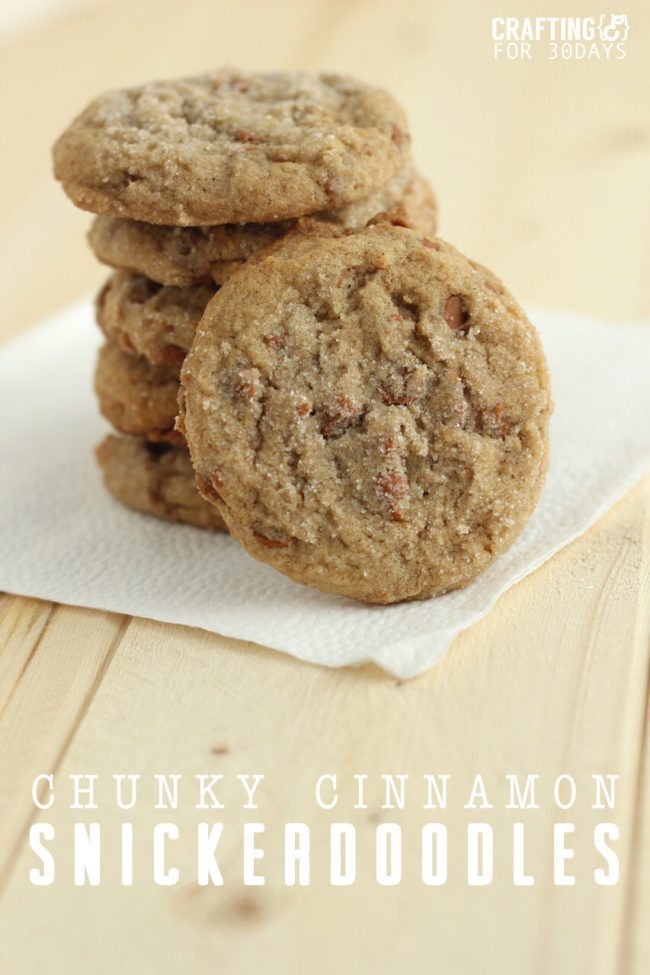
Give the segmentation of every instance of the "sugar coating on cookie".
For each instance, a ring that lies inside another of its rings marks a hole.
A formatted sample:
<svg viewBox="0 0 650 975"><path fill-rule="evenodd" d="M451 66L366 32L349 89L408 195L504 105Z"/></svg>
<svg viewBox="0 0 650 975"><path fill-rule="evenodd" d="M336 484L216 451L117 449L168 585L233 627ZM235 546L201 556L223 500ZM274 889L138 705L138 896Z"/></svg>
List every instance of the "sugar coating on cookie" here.
<svg viewBox="0 0 650 975"><path fill-rule="evenodd" d="M95 451L106 489L118 501L129 508L167 520L226 533L226 527L215 507L207 503L197 491L188 452L185 448L149 443L143 440L108 435L97 447Z"/></svg>
<svg viewBox="0 0 650 975"><path fill-rule="evenodd" d="M196 329L207 303L215 293L216 286L211 284L196 285L184 287L162 286L140 274L121 271L111 275L96 298L96 319L105 336L127 353L144 356L154 365L180 367L192 343Z"/></svg>
<svg viewBox="0 0 650 975"><path fill-rule="evenodd" d="M174 427L178 409L179 377L178 367L153 365L145 357L129 355L113 343L108 342L100 349L95 372L94 385L101 413L118 431L134 436L142 436L153 442L165 442L178 445L184 444L184 438Z"/></svg>
<svg viewBox="0 0 650 975"><path fill-rule="evenodd" d="M92 212L162 224L189 225L274 221L344 206L372 193L394 175L408 158L410 140L404 113L387 92L341 75L297 73L248 73L227 69L187 79L153 82L138 87L105 93L93 101L60 136L53 149L55 175L75 204Z"/></svg>
<svg viewBox="0 0 650 975"><path fill-rule="evenodd" d="M149 224L137 221L99 215L93 222L88 237L91 246L98 259L111 266L138 272L159 283L184 286L213 280L221 284L254 253L276 241L295 227L294 219L264 224L247 223L199 227L179 227ZM379 214L384 214L386 219L410 227L430 236L436 234L437 204L429 184L409 163L376 192L353 204L314 215L316 219L357 231Z"/></svg>
<svg viewBox="0 0 650 975"><path fill-rule="evenodd" d="M200 491L217 506L232 533L254 557L269 563L296 581L330 592L378 603L423 598L468 584L517 538L536 504L547 466L547 435L551 401L547 368L537 333L498 278L442 241L426 239L407 229L378 224L355 235L295 238L280 245L229 280L209 303L182 371L179 426L185 431Z"/></svg>

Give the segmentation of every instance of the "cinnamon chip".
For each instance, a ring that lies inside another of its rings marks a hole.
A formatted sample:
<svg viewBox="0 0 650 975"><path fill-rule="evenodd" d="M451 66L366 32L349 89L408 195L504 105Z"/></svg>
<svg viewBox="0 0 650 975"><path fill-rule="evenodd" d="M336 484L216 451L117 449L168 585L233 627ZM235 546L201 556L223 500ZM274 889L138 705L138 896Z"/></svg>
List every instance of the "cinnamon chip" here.
<svg viewBox="0 0 650 975"><path fill-rule="evenodd" d="M504 408L502 404L496 404L492 411L494 418L495 429L500 437L505 438L511 431L513 424L505 414Z"/></svg>
<svg viewBox="0 0 650 975"><path fill-rule="evenodd" d="M401 471L394 469L378 473L374 479L375 486L379 495L386 505L390 519L399 522L403 521L402 503L408 495L408 482L405 474Z"/></svg>
<svg viewBox="0 0 650 975"><path fill-rule="evenodd" d="M240 142L260 144L265 142L265 138L247 130L239 128L233 131L233 137L236 141Z"/></svg>
<svg viewBox="0 0 650 975"><path fill-rule="evenodd" d="M337 408L331 412L325 412L321 425L320 430L323 437L328 438L342 434L354 424L362 416L362 410L360 406L355 405L349 397L345 395L341 395L336 398L336 402Z"/></svg>
<svg viewBox="0 0 650 975"><path fill-rule="evenodd" d="M217 472L213 472L210 476L200 473L196 473L196 480L200 493L208 500L213 502L222 500L221 496L217 488L222 486L222 480Z"/></svg>
<svg viewBox="0 0 650 975"><path fill-rule="evenodd" d="M452 330L465 333L466 329L464 327L469 319L469 315L464 305L460 295L452 295L446 300L443 316L448 325Z"/></svg>
<svg viewBox="0 0 650 975"><path fill-rule="evenodd" d="M284 539L270 538L258 532L254 531L253 534L257 541L258 541L264 546L268 548L283 548L288 547L290 543L290 539Z"/></svg>

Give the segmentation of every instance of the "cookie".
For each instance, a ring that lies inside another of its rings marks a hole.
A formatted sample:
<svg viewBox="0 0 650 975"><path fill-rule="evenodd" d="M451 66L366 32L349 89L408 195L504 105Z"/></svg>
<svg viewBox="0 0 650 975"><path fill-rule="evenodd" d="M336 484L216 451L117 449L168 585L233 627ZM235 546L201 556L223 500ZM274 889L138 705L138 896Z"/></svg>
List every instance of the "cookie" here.
<svg viewBox="0 0 650 975"><path fill-rule="evenodd" d="M97 297L96 306L97 322L107 338L129 354L145 356L152 364L163 366L180 366L191 345L198 323L208 302L216 291L215 285L197 285L185 287L162 286L141 275L127 272L115 272L109 278Z"/></svg>
<svg viewBox="0 0 650 975"><path fill-rule="evenodd" d="M155 82L133 88L109 92L95 99L72 123L53 146L54 172L74 204L93 212L143 221L181 226L275 221L344 206L371 194L393 176L408 159L410 140L403 111L387 92L336 74L278 73L256 74L227 69L187 79Z"/></svg>
<svg viewBox="0 0 650 975"><path fill-rule="evenodd" d="M367 197L350 205L315 215L321 222L332 223L344 229L356 231L363 229L369 222L380 214L389 222L408 227L426 235L434 236L437 228L438 210L437 201L429 181L419 174L410 162L379 190Z"/></svg>
<svg viewBox="0 0 650 975"><path fill-rule="evenodd" d="M423 238L409 229L379 224L353 235L293 238L250 263L222 287L208 307L182 370L179 427L185 431L200 491L217 506L231 532L255 558L268 563L298 582L373 603L419 599L467 585L514 542L535 506L547 466L550 395L548 371L537 333L511 295L495 276L442 241Z"/></svg>
<svg viewBox="0 0 650 975"><path fill-rule="evenodd" d="M178 410L179 375L178 368L152 365L145 357L129 355L123 352L114 343L106 343L99 351L95 374L95 390L102 415L120 432L135 436L143 436L152 441L183 445L183 436L173 428Z"/></svg>
<svg viewBox="0 0 650 975"><path fill-rule="evenodd" d="M127 507L171 521L226 533L226 527L217 510L202 499L196 488L188 450L155 443L109 435L96 447L96 456L101 469L106 490L118 501Z"/></svg>
<svg viewBox="0 0 650 975"><path fill-rule="evenodd" d="M295 221L283 221L273 224L230 224L218 226L184 228L149 224L112 217L97 216L87 237L97 258L110 266L135 271L163 284L181 286L214 280L221 284L255 252L282 237L295 226ZM410 165L405 166L376 193L346 207L318 214L317 219L357 231L361 229L376 215L383 212L388 219L428 235L435 235L437 215L436 201L429 185Z"/></svg>

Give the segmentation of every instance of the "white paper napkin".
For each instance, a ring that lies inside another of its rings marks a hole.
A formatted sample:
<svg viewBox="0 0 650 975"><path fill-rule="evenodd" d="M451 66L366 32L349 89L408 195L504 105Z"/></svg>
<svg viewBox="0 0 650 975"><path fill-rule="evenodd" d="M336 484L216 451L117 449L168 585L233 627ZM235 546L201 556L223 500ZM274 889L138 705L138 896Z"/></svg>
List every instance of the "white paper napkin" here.
<svg viewBox="0 0 650 975"><path fill-rule="evenodd" d="M540 331L550 365L556 407L552 422L552 463L540 503L525 532L515 546L469 588L424 602L386 607L370 607L302 588L248 557L232 540L124 510L104 492L91 450L107 430L91 393L94 356L100 340L89 301L68 309L0 349L0 396L3 420L4 459L0 490L0 515L3 525L0 558L0 589L29 596L195 626L281 650L307 661L337 667L371 660L400 678L414 676L440 660L456 635L487 613L499 595L582 532L641 476L650 462L650 323L607 324L563 312L538 311L531 316Z"/></svg>

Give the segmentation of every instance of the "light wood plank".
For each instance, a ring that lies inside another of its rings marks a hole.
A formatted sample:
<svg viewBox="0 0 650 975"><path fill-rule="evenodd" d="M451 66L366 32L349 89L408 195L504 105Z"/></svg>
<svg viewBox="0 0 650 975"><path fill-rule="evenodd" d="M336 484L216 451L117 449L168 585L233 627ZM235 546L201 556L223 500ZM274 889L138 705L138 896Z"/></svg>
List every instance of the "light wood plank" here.
<svg viewBox="0 0 650 975"><path fill-rule="evenodd" d="M645 687L641 683L645 704L644 733L640 744L641 758L637 784L637 791L634 816L634 827L631 839L631 865L626 901L626 916L623 922L623 932L621 940L620 966L622 973L644 973L650 970L650 939L648 931L648 919L650 915L650 665L645 673ZM638 622L638 640L648 642L648 615L650 611L650 601L646 598ZM641 580L641 591L650 594L650 567L646 561L645 577ZM645 538L650 537L650 506L646 506L645 517Z"/></svg>
<svg viewBox="0 0 650 975"><path fill-rule="evenodd" d="M54 610L53 604L42 601L4 595L0 604L0 716L36 649L51 618Z"/></svg>
<svg viewBox="0 0 650 975"><path fill-rule="evenodd" d="M23 672L0 718L0 863L0 885L5 879L32 813L31 786L36 774L53 772L64 754L104 672L126 623L123 617L70 607L58 607L49 625L36 640ZM28 620L32 617L33 608L21 601L23 616ZM24 627L20 624L16 628L19 638Z"/></svg>

